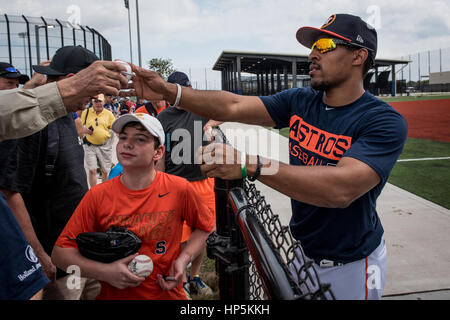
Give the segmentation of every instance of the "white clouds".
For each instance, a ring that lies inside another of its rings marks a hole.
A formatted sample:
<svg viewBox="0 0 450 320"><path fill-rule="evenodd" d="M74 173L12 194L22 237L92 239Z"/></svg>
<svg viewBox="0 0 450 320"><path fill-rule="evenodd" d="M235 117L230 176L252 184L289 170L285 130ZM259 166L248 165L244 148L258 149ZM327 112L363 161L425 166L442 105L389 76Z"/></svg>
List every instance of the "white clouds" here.
<svg viewBox="0 0 450 320"><path fill-rule="evenodd" d="M201 70L210 69L223 50L263 51L307 54L309 49L303 48L295 39L295 34L298 28L305 25L320 26L333 13L352 13L360 16L367 21L374 20L373 11L366 11L371 5L379 8L381 28L378 29L379 41L379 57L394 58L411 53L450 46L450 21L447 16L450 11L450 2L442 0L416 1L398 0L359 1L349 0L333 1L317 0L172 0L139 0L141 27L142 56L145 62L153 57L171 58L176 67L186 70L193 68ZM104 35L112 46L114 58L129 60L128 16L122 0L63 0L59 1L43 0L20 0L14 1L0 0L2 13L68 19L66 10L69 5L78 5L81 10L81 23L92 27ZM133 40L134 62L137 62L135 15L135 0L130 0Z"/></svg>

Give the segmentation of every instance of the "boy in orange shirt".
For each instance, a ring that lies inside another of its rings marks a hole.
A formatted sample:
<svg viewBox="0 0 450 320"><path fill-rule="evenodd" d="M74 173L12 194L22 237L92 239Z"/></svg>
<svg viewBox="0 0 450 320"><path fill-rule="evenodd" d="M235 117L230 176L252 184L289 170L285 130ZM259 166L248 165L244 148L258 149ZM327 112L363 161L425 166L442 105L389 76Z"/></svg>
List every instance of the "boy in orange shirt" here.
<svg viewBox="0 0 450 320"><path fill-rule="evenodd" d="M117 156L124 169L123 174L90 189L77 208L57 241L52 254L52 261L59 267L65 270L68 266L75 265L80 267L81 276L98 279L103 287L97 299L186 299L181 281L184 269L199 252L214 226L209 210L203 203L185 179L155 170L154 163L164 155L164 132L160 123L157 119L146 114L139 113L122 116L114 122L112 129L119 134L119 141L117 145ZM74 239L81 232L104 232L112 226L125 227L137 235L143 241L139 254L145 254L153 260L154 269L151 275L146 278L137 277L127 269L128 264L137 254L108 264L87 259L80 254L75 241L69 239ZM184 220L195 228L188 245L181 250L180 244ZM163 276L172 276L176 281L165 281Z"/></svg>

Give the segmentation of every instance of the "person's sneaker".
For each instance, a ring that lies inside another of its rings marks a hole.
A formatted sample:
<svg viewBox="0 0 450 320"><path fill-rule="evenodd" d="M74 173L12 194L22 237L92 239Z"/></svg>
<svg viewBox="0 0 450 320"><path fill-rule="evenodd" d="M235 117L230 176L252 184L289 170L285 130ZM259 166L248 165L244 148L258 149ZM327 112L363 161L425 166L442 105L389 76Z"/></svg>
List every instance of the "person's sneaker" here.
<svg viewBox="0 0 450 320"><path fill-rule="evenodd" d="M189 282L183 282L183 288L186 296L188 300L192 300L191 296L190 295L190 286Z"/></svg>
<svg viewBox="0 0 450 320"><path fill-rule="evenodd" d="M207 285L203 282L199 275L197 275L190 279L189 286L191 292L197 294L201 295L205 297L214 295L213 294L212 289Z"/></svg>

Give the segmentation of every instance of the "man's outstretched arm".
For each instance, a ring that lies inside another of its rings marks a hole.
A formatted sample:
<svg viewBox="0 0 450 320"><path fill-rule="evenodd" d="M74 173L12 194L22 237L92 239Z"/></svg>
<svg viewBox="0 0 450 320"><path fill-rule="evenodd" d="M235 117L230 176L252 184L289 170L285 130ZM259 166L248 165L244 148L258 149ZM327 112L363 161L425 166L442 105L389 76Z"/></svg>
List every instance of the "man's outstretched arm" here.
<svg viewBox="0 0 450 320"><path fill-rule="evenodd" d="M206 118L220 121L239 122L267 126L274 126L274 122L267 111L263 103L259 97L239 95L224 91L197 90L186 87L180 87L181 91L179 106L184 109L197 114ZM124 93L122 95L135 95L150 100L164 99L173 105L177 99L178 89L177 85L165 81L155 72L132 65L132 68L136 75L133 79L132 91Z"/></svg>
<svg viewBox="0 0 450 320"><path fill-rule="evenodd" d="M128 82L125 76L120 73L126 68L118 63L107 61L96 61L92 65L76 74L72 77L54 83L50 83L33 89L22 89L4 90L0 91L0 141L25 137L41 130L54 120L65 115L69 112L76 111L85 107L86 102L90 97L100 93L109 93L115 95L119 95L119 89L128 87Z"/></svg>
<svg viewBox="0 0 450 320"><path fill-rule="evenodd" d="M363 162L351 157L343 157L336 166L317 166L313 167L305 166L290 165L273 160L260 157L263 166L258 180L270 187L298 201L321 207L336 208L344 208L380 183L380 176L369 166ZM201 169L203 174L209 177L216 177L228 180L240 179L242 175L240 160L242 154L230 145L220 144L214 144L203 148ZM246 155L247 176L254 176L257 168L256 156Z"/></svg>

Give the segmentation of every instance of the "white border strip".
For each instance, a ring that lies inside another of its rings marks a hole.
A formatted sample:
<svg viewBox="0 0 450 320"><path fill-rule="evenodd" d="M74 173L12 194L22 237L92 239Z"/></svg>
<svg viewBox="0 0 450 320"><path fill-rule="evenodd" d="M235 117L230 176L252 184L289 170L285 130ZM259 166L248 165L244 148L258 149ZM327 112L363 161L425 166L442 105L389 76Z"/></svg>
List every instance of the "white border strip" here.
<svg viewBox="0 0 450 320"><path fill-rule="evenodd" d="M436 158L428 158L412 159L405 159L397 160L397 162L404 162L421 161L438 160L446 160L450 159L450 157L440 157Z"/></svg>

